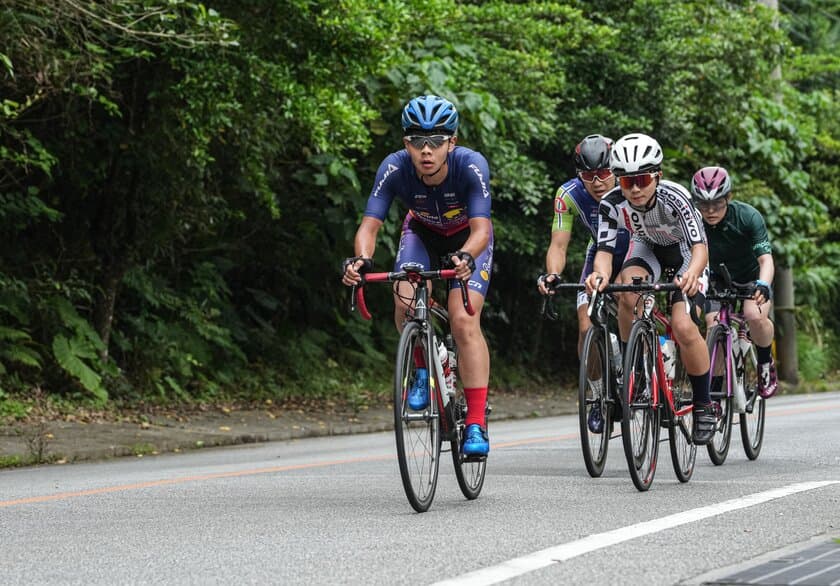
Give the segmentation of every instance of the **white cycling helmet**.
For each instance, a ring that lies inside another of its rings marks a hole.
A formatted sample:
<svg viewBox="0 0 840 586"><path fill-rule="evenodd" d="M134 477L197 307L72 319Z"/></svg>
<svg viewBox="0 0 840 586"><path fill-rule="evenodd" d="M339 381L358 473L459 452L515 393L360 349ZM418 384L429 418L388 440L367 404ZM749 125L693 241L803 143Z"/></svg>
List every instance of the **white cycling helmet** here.
<svg viewBox="0 0 840 586"><path fill-rule="evenodd" d="M637 133L622 136L613 146L611 153L610 166L615 176L629 175L660 170L663 157L662 149L657 141L648 135Z"/></svg>

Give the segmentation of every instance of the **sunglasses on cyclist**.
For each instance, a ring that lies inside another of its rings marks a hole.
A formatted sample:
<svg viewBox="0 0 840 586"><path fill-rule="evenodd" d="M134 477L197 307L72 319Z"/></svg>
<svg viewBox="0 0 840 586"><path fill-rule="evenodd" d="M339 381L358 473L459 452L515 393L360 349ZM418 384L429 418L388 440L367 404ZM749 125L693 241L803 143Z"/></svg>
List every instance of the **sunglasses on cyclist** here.
<svg viewBox="0 0 840 586"><path fill-rule="evenodd" d="M717 212L723 210L727 204L727 200L725 199L721 199L709 202L695 202L695 207L702 212L706 213L713 212Z"/></svg>
<svg viewBox="0 0 840 586"><path fill-rule="evenodd" d="M452 138L450 135L410 135L404 137L413 148L422 149L427 144L433 149L438 149L447 141Z"/></svg>
<svg viewBox="0 0 840 586"><path fill-rule="evenodd" d="M619 177L620 188L629 190L636 186L642 189L650 185L659 174L655 172L653 173L647 173L632 175L628 175Z"/></svg>
<svg viewBox="0 0 840 586"><path fill-rule="evenodd" d="M611 170L607 168L603 169L599 169L592 171L579 171L579 175L582 181L589 183L594 181L596 177L601 181L604 182L612 176L613 174Z"/></svg>

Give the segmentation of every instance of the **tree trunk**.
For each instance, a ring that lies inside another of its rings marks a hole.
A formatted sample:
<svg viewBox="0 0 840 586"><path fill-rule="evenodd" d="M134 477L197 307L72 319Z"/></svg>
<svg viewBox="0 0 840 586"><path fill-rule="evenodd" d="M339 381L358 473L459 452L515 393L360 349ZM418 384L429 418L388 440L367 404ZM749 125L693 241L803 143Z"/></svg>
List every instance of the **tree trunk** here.
<svg viewBox="0 0 840 586"><path fill-rule="evenodd" d="M796 322L793 271L788 267L777 267L775 277L775 301L776 331L775 335L777 341L776 350L778 361L778 375L781 380L793 384L799 383L796 335Z"/></svg>
<svg viewBox="0 0 840 586"><path fill-rule="evenodd" d="M109 356L109 342L112 329L116 300L120 284L126 271L125 262L117 262L107 267L102 275L95 298L94 315L94 326L104 345L103 349L100 353L100 357L103 361L107 361Z"/></svg>

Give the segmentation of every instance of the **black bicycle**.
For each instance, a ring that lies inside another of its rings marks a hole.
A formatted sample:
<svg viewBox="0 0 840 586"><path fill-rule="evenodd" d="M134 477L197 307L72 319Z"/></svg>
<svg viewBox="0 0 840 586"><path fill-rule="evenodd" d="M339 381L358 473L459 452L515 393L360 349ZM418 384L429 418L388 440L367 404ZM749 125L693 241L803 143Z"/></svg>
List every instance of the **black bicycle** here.
<svg viewBox="0 0 840 586"><path fill-rule="evenodd" d="M582 452L586 469L591 477L600 477L604 469L614 421L619 420L621 415L620 391L622 372L622 357L619 344L617 318L617 303L612 294L621 285L609 285L603 292L595 291L590 298L587 312L592 324L585 335L580 354L578 401L579 426ZM545 284L551 291L565 290L580 291L585 289L585 285L578 283L561 283L557 274L555 279ZM547 298L543 306L543 314L550 319L556 319L556 310Z"/></svg>
<svg viewBox="0 0 840 586"><path fill-rule="evenodd" d="M418 512L427 512L434 498L437 484L440 455L444 441L449 444L459 488L467 499L476 499L482 490L486 471L486 456L464 456L461 449L467 408L463 392L457 385L457 350L449 329L448 313L445 308L436 303L430 295L427 280L455 280L455 269L423 271L420 265L407 262L400 272L363 273L361 284L354 288L353 299L364 319L372 319L364 300L364 284L372 282L390 282L407 281L413 285L414 297L406 300L410 306L398 345L395 369L394 402L394 424L400 472L405 493L412 507ZM407 396L415 381L417 353L421 354L429 372L429 402L423 411L414 411L407 404ZM467 282L460 282L463 305L470 315L474 314L467 291Z"/></svg>

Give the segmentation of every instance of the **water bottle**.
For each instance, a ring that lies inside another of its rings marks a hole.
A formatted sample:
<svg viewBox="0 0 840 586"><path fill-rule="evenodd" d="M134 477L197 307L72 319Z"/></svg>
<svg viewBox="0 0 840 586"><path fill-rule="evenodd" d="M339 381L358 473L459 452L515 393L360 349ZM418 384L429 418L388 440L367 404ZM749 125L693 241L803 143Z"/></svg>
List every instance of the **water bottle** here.
<svg viewBox="0 0 840 586"><path fill-rule="evenodd" d="M610 339L610 346L612 354L612 359L614 367L614 370L617 376L621 376L623 368L622 358L619 340L617 335L611 331L609 335Z"/></svg>
<svg viewBox="0 0 840 586"><path fill-rule="evenodd" d="M438 348L438 356L442 369L443 378L442 383L446 386L442 390L442 396L445 404L447 402L452 390L450 386L450 380L451 370L449 360L449 353L444 343L439 341Z"/></svg>
<svg viewBox="0 0 840 586"><path fill-rule="evenodd" d="M747 337L745 332L740 331L733 345L733 356L732 371L734 374L734 404L735 410L739 413L744 413L746 409L746 399L743 374L739 375L735 368L736 361L735 359L736 355L741 357L740 361L742 364L746 361L750 350L751 342Z"/></svg>
<svg viewBox="0 0 840 586"><path fill-rule="evenodd" d="M673 380L675 375L676 367L675 361L676 353L675 342L666 335L660 335L659 338L664 366L665 374L667 379Z"/></svg>
<svg viewBox="0 0 840 586"><path fill-rule="evenodd" d="M448 359L445 369L446 386L449 393L454 395L455 389L455 381L457 369L457 358L454 347L454 341L450 333L445 335L445 345L447 349Z"/></svg>

